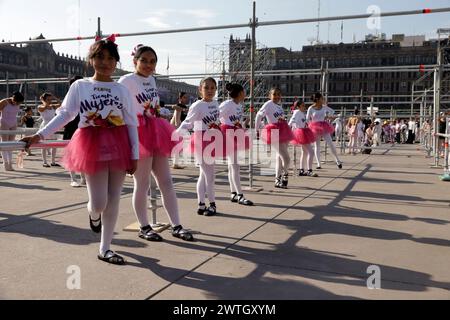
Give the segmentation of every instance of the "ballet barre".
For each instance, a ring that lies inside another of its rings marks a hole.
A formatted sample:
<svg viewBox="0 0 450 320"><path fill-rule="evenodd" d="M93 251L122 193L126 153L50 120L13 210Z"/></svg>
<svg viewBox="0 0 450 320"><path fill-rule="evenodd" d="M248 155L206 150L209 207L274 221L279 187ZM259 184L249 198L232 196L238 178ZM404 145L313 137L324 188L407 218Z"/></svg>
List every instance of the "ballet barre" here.
<svg viewBox="0 0 450 320"><path fill-rule="evenodd" d="M17 128L19 129L11 130L0 130L0 135L29 135L36 134L39 130L39 128Z"/></svg>
<svg viewBox="0 0 450 320"><path fill-rule="evenodd" d="M64 148L68 145L70 141L60 140L45 140L47 141L35 144L34 144L29 148L32 149L41 149L60 148ZM19 142L0 142L0 151L19 151L24 150L26 146L26 142L17 141Z"/></svg>

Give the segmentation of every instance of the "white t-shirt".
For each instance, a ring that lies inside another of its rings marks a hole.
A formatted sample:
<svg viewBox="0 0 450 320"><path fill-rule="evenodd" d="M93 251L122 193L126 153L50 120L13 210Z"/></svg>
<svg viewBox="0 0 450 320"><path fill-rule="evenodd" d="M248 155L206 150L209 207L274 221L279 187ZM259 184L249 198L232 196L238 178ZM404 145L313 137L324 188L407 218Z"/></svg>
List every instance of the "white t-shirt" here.
<svg viewBox="0 0 450 320"><path fill-rule="evenodd" d="M114 127L127 125L129 128L133 159L139 159L139 142L137 136L137 127L138 123L137 118L132 106L131 97L128 91L123 85L113 82L101 82L90 79L79 80L72 85L61 106L57 111L57 116L44 128L37 133L45 138L62 128L80 114L79 128L84 128L92 126L99 126Z"/></svg>
<svg viewBox="0 0 450 320"><path fill-rule="evenodd" d="M207 102L200 100L192 105L189 110L187 117L180 126L177 131L178 132L183 130L204 131L214 128L220 128L219 114L220 115L218 101Z"/></svg>
<svg viewBox="0 0 450 320"><path fill-rule="evenodd" d="M129 91L131 95L134 109L137 115L143 115L152 116L151 109L159 108L160 100L156 84L155 78L151 76L147 78L140 76L136 74L129 74L120 78L118 82L126 87Z"/></svg>
<svg viewBox="0 0 450 320"><path fill-rule="evenodd" d="M267 101L259 111L257 114L255 124L256 122L256 128L260 128L260 125L265 116L266 117L268 124L275 124L287 119L286 118L285 113L282 107L276 104L272 101Z"/></svg>
<svg viewBox="0 0 450 320"><path fill-rule="evenodd" d="M312 105L308 110L307 115L307 122L324 122L327 117L335 115L335 111L329 107L324 105L320 110L316 110Z"/></svg>
<svg viewBox="0 0 450 320"><path fill-rule="evenodd" d="M343 122L341 118L338 118L334 120L333 124L335 124L336 128L336 130L341 130L343 127Z"/></svg>
<svg viewBox="0 0 450 320"><path fill-rule="evenodd" d="M289 123L289 126L294 129L304 129L306 126L306 117L305 113L299 110L295 110L293 115Z"/></svg>
<svg viewBox="0 0 450 320"><path fill-rule="evenodd" d="M242 122L243 109L241 105L240 104L236 104L233 100L229 100L224 102L219 106L220 115L219 117L222 124L230 126L243 127Z"/></svg>
<svg viewBox="0 0 450 320"><path fill-rule="evenodd" d="M408 124L408 130L412 130L410 131L415 132L416 130L416 126L417 126L415 121L409 121Z"/></svg>
<svg viewBox="0 0 450 320"><path fill-rule="evenodd" d="M50 109L47 109L42 112L39 112L40 115L43 120L42 125L41 123L41 128L42 128L46 125L51 122L51 121L56 115L56 113L54 109L48 110Z"/></svg>

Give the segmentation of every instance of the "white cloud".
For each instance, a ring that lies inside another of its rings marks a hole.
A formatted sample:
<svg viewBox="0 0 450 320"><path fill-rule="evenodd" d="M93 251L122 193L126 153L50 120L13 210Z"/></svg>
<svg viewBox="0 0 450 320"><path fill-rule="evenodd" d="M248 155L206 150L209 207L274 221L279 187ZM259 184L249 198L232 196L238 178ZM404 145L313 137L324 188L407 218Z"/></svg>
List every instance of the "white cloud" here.
<svg viewBox="0 0 450 320"><path fill-rule="evenodd" d="M151 17L139 20L148 24L152 27L158 29L166 29L172 27L173 25L178 26L182 24L178 21L174 21L174 25L170 23L174 20L171 18L182 11L185 15L186 19L193 25L201 26L205 26L209 25L210 21L217 16L212 10L206 9L191 9L183 10L165 9L161 9L151 12Z"/></svg>
<svg viewBox="0 0 450 320"><path fill-rule="evenodd" d="M171 26L171 25L163 21L163 19L159 17L150 17L142 20L151 26L151 27L161 29L170 28Z"/></svg>

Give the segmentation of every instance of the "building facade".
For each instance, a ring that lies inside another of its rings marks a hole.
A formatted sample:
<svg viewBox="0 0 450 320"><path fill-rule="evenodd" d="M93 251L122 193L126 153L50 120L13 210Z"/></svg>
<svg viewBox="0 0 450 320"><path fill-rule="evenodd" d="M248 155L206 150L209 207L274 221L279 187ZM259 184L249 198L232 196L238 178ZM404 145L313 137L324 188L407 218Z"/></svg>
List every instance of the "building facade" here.
<svg viewBox="0 0 450 320"><path fill-rule="evenodd" d="M0 45L0 80L62 78L69 78L75 75L88 76L92 76L93 70L87 66L86 59L65 54L58 53L54 51L52 44L48 43L40 43L38 44L33 44L13 46L9 45ZM185 92L190 95L192 99L197 99L197 87L186 83L162 79L157 80L162 100L169 104L176 104L178 99L179 92ZM22 85L22 91L28 101L38 101L41 94L45 92L51 92L62 99L66 94L68 90L68 83L65 81L61 83L30 83ZM20 85L16 84L10 84L8 90L6 85L0 83L0 98L7 97L7 92L11 93L20 89ZM117 77L127 74L128 72L117 68L115 75ZM42 33L39 37L35 38L40 40L45 39Z"/></svg>
<svg viewBox="0 0 450 320"><path fill-rule="evenodd" d="M384 95L393 97L377 97L378 101L389 101L410 103L411 98L406 96L411 94L412 85L421 75L419 66L437 64L437 41L426 41L424 36L415 36L393 35L391 40L381 37L368 36L365 41L358 43L323 44L304 46L302 51L293 51L282 47L270 48L269 70L319 69L327 63L330 69L343 68L360 68L361 72L329 73L328 92L330 96L342 96L341 102L353 101L350 96L360 96L362 91L364 96L379 96ZM277 75L264 78L266 90L272 87L279 87L283 92L283 96L296 97L309 97L314 93L321 90L321 75ZM250 57L251 42L249 38L241 40L230 37L230 71L238 70L246 62L235 57ZM364 72L364 68L371 67L383 67L412 66L417 65L417 71L411 72ZM421 86L428 88L433 87L433 80L431 76ZM394 97L402 94L406 97Z"/></svg>

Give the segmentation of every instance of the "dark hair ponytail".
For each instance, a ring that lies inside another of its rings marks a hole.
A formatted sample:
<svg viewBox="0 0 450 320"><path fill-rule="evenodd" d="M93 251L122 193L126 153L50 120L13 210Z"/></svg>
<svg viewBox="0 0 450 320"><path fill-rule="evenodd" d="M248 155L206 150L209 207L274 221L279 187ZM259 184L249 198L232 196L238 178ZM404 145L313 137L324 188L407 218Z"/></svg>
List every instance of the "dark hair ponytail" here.
<svg viewBox="0 0 450 320"><path fill-rule="evenodd" d="M322 97L323 99L323 95L320 93L318 92L314 94L311 98L311 100L315 103L317 103Z"/></svg>
<svg viewBox="0 0 450 320"><path fill-rule="evenodd" d="M238 97L240 93L244 91L244 90L243 86L237 83L227 83L226 88L226 89L229 93L230 97L234 99Z"/></svg>
<svg viewBox="0 0 450 320"><path fill-rule="evenodd" d="M12 97L14 101L14 102L19 103L23 103L24 101L24 97L22 93L17 91L13 93Z"/></svg>
<svg viewBox="0 0 450 320"><path fill-rule="evenodd" d="M298 100L294 102L293 107L294 110L297 110L300 106L304 104L304 101L302 100Z"/></svg>

